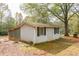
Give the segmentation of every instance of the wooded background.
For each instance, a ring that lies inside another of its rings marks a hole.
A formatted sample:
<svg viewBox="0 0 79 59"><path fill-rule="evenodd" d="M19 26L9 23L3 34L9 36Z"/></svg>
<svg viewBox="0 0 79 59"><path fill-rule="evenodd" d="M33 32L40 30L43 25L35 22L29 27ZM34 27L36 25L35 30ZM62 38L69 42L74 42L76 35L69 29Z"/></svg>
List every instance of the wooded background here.
<svg viewBox="0 0 79 59"><path fill-rule="evenodd" d="M23 16L21 13L17 12L16 11L15 17L12 16L11 11L6 3L0 3L0 35L7 35L8 34L8 30L15 27L19 25L23 22L27 22L30 23L28 22L32 23L31 22L35 23L39 23L52 24L50 23L55 24L62 25L63 27L61 29L61 33L65 35L65 36L69 36L69 34L79 33L79 4L71 3L24 3L19 6L19 7L22 11L24 13L27 15L24 19Z"/></svg>

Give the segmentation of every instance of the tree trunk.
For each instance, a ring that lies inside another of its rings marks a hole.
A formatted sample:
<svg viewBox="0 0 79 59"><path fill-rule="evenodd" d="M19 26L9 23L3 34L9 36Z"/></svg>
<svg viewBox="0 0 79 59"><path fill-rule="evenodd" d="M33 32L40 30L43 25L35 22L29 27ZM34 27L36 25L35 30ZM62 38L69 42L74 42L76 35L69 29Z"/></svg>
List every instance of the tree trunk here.
<svg viewBox="0 0 79 59"><path fill-rule="evenodd" d="M64 21L65 27L65 36L69 36L68 31L68 8L67 10L68 7L66 3L65 7L65 11L64 18L65 23Z"/></svg>
<svg viewBox="0 0 79 59"><path fill-rule="evenodd" d="M69 36L68 31L68 20L65 19L65 24L64 22L65 26L65 36Z"/></svg>

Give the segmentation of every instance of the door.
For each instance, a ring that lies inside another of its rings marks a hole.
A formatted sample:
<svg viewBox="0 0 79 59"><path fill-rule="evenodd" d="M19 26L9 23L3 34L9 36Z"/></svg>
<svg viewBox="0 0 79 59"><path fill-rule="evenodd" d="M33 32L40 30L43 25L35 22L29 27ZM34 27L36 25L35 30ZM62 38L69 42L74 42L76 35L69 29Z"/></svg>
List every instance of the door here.
<svg viewBox="0 0 79 59"><path fill-rule="evenodd" d="M48 28L47 30L47 34L48 40L49 41L53 40L53 34L54 32L52 28Z"/></svg>

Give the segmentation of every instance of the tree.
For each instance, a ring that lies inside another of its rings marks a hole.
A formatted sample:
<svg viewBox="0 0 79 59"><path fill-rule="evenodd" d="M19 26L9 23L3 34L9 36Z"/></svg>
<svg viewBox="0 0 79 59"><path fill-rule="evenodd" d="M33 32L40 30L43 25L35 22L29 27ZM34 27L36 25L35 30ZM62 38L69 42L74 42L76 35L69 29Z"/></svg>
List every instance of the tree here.
<svg viewBox="0 0 79 59"><path fill-rule="evenodd" d="M47 9L49 10L49 11L60 20L64 23L65 27L65 36L69 36L68 31L68 23L69 19L76 13L73 13L71 10L74 4L72 3L60 3L51 5L52 7Z"/></svg>
<svg viewBox="0 0 79 59"><path fill-rule="evenodd" d="M32 23L34 23L32 22L37 23L37 20L38 18L34 16L27 16L24 18L24 22Z"/></svg>
<svg viewBox="0 0 79 59"><path fill-rule="evenodd" d="M71 18L69 21L69 32L72 34L76 34L74 33L79 32L79 28L78 30L79 26L78 28L79 21L77 15L76 14L72 17Z"/></svg>
<svg viewBox="0 0 79 59"><path fill-rule="evenodd" d="M78 20L77 21L77 33L79 33L79 4L75 4L75 9L74 7L76 14Z"/></svg>
<svg viewBox="0 0 79 59"><path fill-rule="evenodd" d="M6 23L6 31L7 31L15 27L16 27L16 20L14 18L10 17L10 20L7 20Z"/></svg>
<svg viewBox="0 0 79 59"><path fill-rule="evenodd" d="M3 18L5 14L5 11L8 10L8 5L4 3L0 3L0 31L3 31L2 27L3 29Z"/></svg>
<svg viewBox="0 0 79 59"><path fill-rule="evenodd" d="M47 9L46 6L47 8L46 4L42 4L41 2L41 4L33 3L27 3L29 4L23 3L25 4L22 4L20 8L21 8L22 11L32 17L33 17L37 20L34 21L37 22L41 23L39 22L44 23L48 23L49 21L49 17L48 19L49 14ZM35 18L35 17L36 17L37 18Z"/></svg>
<svg viewBox="0 0 79 59"><path fill-rule="evenodd" d="M52 4L48 3L44 4L42 3L40 4L25 4L21 5L21 10L22 10L26 13L28 14L29 13L33 16L37 17L36 20L38 17L38 22L46 23L50 22L50 19L49 18L52 13L53 16L51 17L55 16L56 17L64 23L65 32L65 36L69 36L68 31L69 33L68 24L68 23L70 19L75 13L73 12L72 11L74 7L74 4L72 3L58 3Z"/></svg>
<svg viewBox="0 0 79 59"><path fill-rule="evenodd" d="M12 16L10 9L9 8L6 12L5 17L4 16L5 20L4 18L6 25L5 26L7 27L5 28L6 30L7 31L12 28L16 26L16 21Z"/></svg>
<svg viewBox="0 0 79 59"><path fill-rule="evenodd" d="M20 24L21 24L21 23L23 19L23 17L21 13L16 12L15 19L16 17L17 25Z"/></svg>

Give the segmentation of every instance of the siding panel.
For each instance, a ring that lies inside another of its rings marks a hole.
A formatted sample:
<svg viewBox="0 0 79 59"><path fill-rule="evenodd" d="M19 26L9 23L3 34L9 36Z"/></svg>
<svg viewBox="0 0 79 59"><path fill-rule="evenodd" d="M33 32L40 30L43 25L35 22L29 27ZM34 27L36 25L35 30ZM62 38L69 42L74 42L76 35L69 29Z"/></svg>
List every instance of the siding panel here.
<svg viewBox="0 0 79 59"><path fill-rule="evenodd" d="M28 42L33 42L34 38L34 31L35 29L31 27L27 26L23 26L22 28L21 26L21 40Z"/></svg>
<svg viewBox="0 0 79 59"><path fill-rule="evenodd" d="M9 32L9 36L10 38L8 39L12 40L15 40L16 41L20 39L20 29L12 31Z"/></svg>

